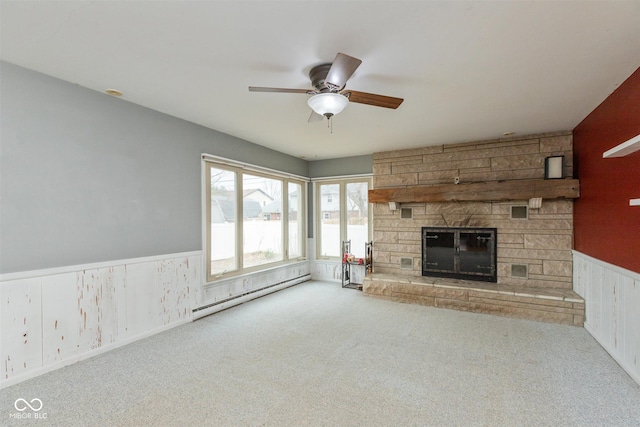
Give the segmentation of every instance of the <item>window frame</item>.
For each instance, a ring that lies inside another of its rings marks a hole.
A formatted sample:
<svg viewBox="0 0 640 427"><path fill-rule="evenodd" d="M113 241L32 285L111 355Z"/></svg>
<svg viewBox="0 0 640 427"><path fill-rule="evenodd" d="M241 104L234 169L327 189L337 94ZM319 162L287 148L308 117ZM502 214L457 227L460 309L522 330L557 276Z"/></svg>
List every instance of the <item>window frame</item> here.
<svg viewBox="0 0 640 427"><path fill-rule="evenodd" d="M308 178L244 163L209 155L203 153L202 158L203 182L203 222L204 270L206 283L210 283L225 279L270 269L274 267L295 263L306 259L307 223L307 199L306 194ZM244 245L243 236L244 220L243 213L244 209L243 202L244 196L243 183L245 174L281 181L282 188L281 194L282 204L281 224L280 228L282 259L249 267L244 267ZM235 191L236 195L235 218L235 255L237 267L235 270L221 273L211 273L211 249L212 245L211 214L211 168L233 172L235 176ZM299 227L300 253L293 258L289 258L289 183L294 183L298 185L301 193L298 198L298 221L303 221Z"/></svg>
<svg viewBox="0 0 640 427"><path fill-rule="evenodd" d="M339 260L342 255L334 256L328 256L322 255L322 232L321 234L323 216L322 209L322 195L320 189L321 185L339 185L339 218L340 242L347 240L348 214L347 193L346 189L348 184L355 183L367 183L367 190L373 189L373 184L372 175L356 175L347 177L338 177L318 179L313 179L314 185L314 211L315 225L314 227L316 260ZM373 221L372 204L367 200L367 241L371 241L373 233Z"/></svg>

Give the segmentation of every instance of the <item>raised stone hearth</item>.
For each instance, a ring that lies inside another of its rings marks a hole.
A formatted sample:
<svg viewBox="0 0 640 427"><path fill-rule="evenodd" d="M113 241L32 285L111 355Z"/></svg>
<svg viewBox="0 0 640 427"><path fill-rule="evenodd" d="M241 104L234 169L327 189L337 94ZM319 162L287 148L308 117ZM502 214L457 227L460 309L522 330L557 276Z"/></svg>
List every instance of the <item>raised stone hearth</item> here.
<svg viewBox="0 0 640 427"><path fill-rule="evenodd" d="M388 299L393 301L510 317L579 326L583 326L584 318L584 299L570 289L533 288L515 285L487 283L428 277L403 276L379 274L372 274L365 278L363 284L363 293L370 296Z"/></svg>

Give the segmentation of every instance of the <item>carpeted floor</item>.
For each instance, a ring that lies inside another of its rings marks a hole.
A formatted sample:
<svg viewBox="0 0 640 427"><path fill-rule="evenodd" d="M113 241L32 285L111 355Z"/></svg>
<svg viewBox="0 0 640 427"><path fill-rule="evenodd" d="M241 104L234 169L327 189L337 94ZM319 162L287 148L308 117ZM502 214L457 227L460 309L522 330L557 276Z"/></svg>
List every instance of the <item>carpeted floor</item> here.
<svg viewBox="0 0 640 427"><path fill-rule="evenodd" d="M333 283L307 282L0 391L0 425L119 426L153 425L158 426L380 426L640 426L640 386L632 380L583 328L550 324L396 303L371 298ZM38 420L10 418L17 398L40 398L47 418Z"/></svg>

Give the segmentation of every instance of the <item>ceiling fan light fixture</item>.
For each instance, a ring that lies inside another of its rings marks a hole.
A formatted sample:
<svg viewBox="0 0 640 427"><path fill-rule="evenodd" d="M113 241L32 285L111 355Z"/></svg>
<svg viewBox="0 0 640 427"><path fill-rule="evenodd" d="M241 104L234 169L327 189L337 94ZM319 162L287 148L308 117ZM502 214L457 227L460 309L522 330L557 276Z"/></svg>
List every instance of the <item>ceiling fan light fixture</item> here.
<svg viewBox="0 0 640 427"><path fill-rule="evenodd" d="M321 93L313 96L308 100L308 105L318 114L328 117L330 117L339 113L345 108L349 101L346 96L336 93Z"/></svg>

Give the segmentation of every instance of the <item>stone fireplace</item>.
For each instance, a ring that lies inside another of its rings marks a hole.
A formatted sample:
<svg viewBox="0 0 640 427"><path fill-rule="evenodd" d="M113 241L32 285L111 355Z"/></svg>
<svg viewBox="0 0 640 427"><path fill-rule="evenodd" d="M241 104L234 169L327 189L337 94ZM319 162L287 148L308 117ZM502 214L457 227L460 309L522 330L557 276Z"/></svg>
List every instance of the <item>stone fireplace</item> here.
<svg viewBox="0 0 640 427"><path fill-rule="evenodd" d="M373 155L374 188L369 191L369 201L373 203L374 251L374 272L363 279L363 291L365 295L401 302L580 326L584 323L584 300L572 290L573 198L579 197L579 182L573 178L572 135L569 131L553 133L377 153ZM545 157L565 156L564 179L544 180ZM443 243L424 255L423 238L431 232ZM490 279L478 273L494 269ZM486 229L495 231L492 237L486 234Z"/></svg>
<svg viewBox="0 0 640 427"><path fill-rule="evenodd" d="M470 185L509 185L513 187L513 198L466 201L374 203L373 220L375 251L375 273L422 276L424 270L422 248L422 227L491 228L497 231L497 243L495 281L524 287L541 288L572 289L573 200L569 198L543 198L541 207L530 205L529 199L520 198L519 188L526 185L532 180L543 182L545 157L565 155L564 176L569 178L573 176L572 135L569 131L537 135L374 153L373 158L374 190L389 189L407 191L419 187L451 185L462 191Z"/></svg>

